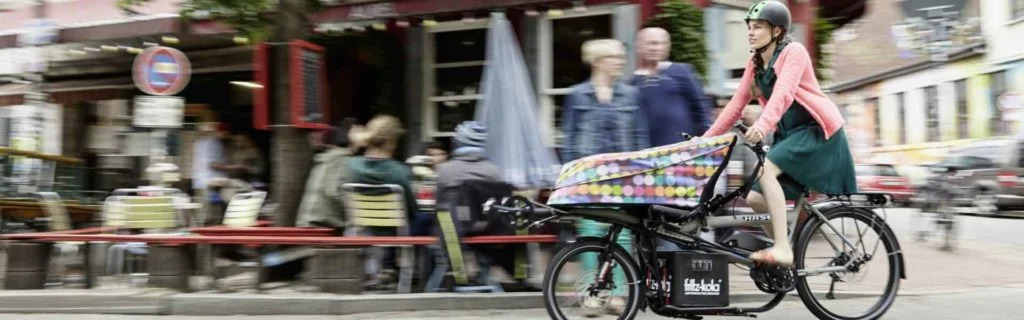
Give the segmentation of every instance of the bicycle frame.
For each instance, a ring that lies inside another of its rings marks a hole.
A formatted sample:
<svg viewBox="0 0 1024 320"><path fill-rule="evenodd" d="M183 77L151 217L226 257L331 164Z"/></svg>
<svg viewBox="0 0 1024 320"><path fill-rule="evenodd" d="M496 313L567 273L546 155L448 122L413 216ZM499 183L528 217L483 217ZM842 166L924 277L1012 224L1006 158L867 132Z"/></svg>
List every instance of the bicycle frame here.
<svg viewBox="0 0 1024 320"><path fill-rule="evenodd" d="M748 257L752 252L737 248L731 248L700 238L700 232L706 229L712 229L734 227L758 227L771 222L770 214L748 214L701 217L696 217L689 222L678 225L652 219L648 219L625 213L618 209L606 208L577 208L555 214L560 218L573 217L583 218L628 228L638 235L647 232L681 246L714 253L727 254L730 263L740 264L751 267L756 263ZM820 219L833 231L840 234L835 226L827 220L819 207L833 203L843 205L842 200L832 198L811 202L801 197L787 214L791 241L795 240L799 213L804 210L810 215L800 226L814 219ZM797 275L806 276L845 271L848 265L799 270ZM840 236L844 245L855 248L854 244L844 236ZM828 239L831 245L836 248L837 244ZM727 196L720 201L731 198Z"/></svg>
<svg viewBox="0 0 1024 320"><path fill-rule="evenodd" d="M735 227L757 227L771 223L771 215L766 213L716 216L709 214L723 207L728 203L748 193L757 180L765 161L767 149L760 144L752 145L742 144L754 151L758 159L753 171L746 179L743 185L725 195L717 195L693 208L690 220L680 224L668 223L652 212L651 205L634 205L629 208L609 206L574 206L565 210L552 210L553 216L528 224L532 227L560 217L578 217L621 226L630 229L635 233L650 232L661 238L685 247L716 253L726 254L730 262L751 267L755 262L747 257L753 252L735 248L731 248L699 238L701 230ZM807 201L809 194L804 193L787 214L791 244L798 234L796 227L800 211L806 211L810 215L804 224L814 219L821 219L833 231L837 231L836 227L829 222L818 208L832 204L846 205L853 202L851 197L845 202L839 197L835 196L812 202ZM839 266L798 271L799 276L845 271L849 263L843 266ZM889 203L892 197L880 202L869 197L885 195L874 193L862 193L855 195L868 197L870 203ZM631 214L622 211L636 211L635 208L647 208L647 218L642 218L637 214ZM843 235L842 240L845 245L853 247L855 245ZM829 242L836 249L836 244Z"/></svg>

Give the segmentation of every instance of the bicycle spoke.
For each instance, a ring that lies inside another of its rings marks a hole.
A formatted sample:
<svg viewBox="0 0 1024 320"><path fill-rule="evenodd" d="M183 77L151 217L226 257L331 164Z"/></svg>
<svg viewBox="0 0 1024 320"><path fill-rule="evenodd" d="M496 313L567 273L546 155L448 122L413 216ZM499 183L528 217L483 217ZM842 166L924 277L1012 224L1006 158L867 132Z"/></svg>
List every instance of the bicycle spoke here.
<svg viewBox="0 0 1024 320"><path fill-rule="evenodd" d="M893 248L890 242L895 241L884 221L873 212L860 208L838 208L821 215L821 219L806 226L813 229L807 233L816 237L802 237L796 244L796 263L798 274L797 290L806 307L820 319L878 319L892 304L898 290L900 264L896 260L903 257L894 252L884 252L878 255L884 259L864 259L869 253L873 258L879 249ZM872 294L879 291L878 299L860 298L855 301L845 300L844 296ZM839 245L827 235L823 240L817 238L818 234L825 235L829 232L836 232L843 244ZM868 237L877 237L874 247L869 251ZM827 257L828 251L850 250ZM849 225L857 232L847 232ZM851 223L847 223L846 219L852 219ZM854 240L852 236L860 238Z"/></svg>
<svg viewBox="0 0 1024 320"><path fill-rule="evenodd" d="M839 249L837 245L829 239L829 238L826 234L825 235L823 230L820 229L816 231L821 234L822 238L824 238L827 243L831 246L835 254L838 254L844 252L840 249Z"/></svg>

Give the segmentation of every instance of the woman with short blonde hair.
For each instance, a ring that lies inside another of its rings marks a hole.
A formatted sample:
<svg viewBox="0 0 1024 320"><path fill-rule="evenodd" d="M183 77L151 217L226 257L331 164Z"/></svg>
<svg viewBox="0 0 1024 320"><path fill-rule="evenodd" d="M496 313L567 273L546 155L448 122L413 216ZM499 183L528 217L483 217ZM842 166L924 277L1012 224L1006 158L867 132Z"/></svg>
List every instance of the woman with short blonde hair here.
<svg viewBox="0 0 1024 320"><path fill-rule="evenodd" d="M399 119L393 116L385 115L377 115L364 126L356 126L350 132L352 143L365 148L363 155L348 160L349 181L353 183L375 185L392 184L400 186L403 190L404 195L410 235L426 235L426 231L420 227L424 214L420 213L411 186L412 173L409 167L393 158L401 137L405 132ZM364 271L367 276L367 285L372 286L380 283L381 260L383 252L377 247L367 248L367 257L364 264ZM346 228L345 232L346 236L365 235L377 235L373 229Z"/></svg>
<svg viewBox="0 0 1024 320"><path fill-rule="evenodd" d="M585 42L581 49L583 62L591 68L590 79L572 87L563 104L562 132L566 138L560 151L561 161L565 163L579 158L597 154L635 151L649 147L647 118L639 107L638 94L636 88L620 81L625 70L626 56L625 45L613 39L598 39ZM584 219L579 226L579 236L591 236L600 237L606 234L607 225L591 220ZM618 285L610 302L611 306L605 310L614 313L620 313L625 303L620 296L626 294L626 285ZM623 230L616 242L628 251L631 247L631 235L627 230ZM583 258L584 273L597 270L596 256ZM605 306L588 304L583 306L584 312L591 316L597 316ZM627 281L621 270L617 269L613 271L614 283L623 284Z"/></svg>
<svg viewBox="0 0 1024 320"><path fill-rule="evenodd" d="M583 62L589 66L593 66L597 59L621 54L624 60L625 52L625 47L620 41L612 39L596 39L587 41L583 44L581 49Z"/></svg>

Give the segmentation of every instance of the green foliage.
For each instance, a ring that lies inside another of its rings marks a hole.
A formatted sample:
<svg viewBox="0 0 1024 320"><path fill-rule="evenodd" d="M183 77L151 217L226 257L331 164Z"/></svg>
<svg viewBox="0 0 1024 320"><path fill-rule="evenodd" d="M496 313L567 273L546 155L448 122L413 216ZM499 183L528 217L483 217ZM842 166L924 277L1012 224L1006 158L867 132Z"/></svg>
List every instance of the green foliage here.
<svg viewBox="0 0 1024 320"><path fill-rule="evenodd" d="M251 39L254 43L266 39L270 32L269 28L273 23L273 19L267 14L276 9L276 1L268 0L183 0L180 12L183 20L187 21L201 15L205 19L211 19L223 22ZM117 7L124 9L130 9L146 4L151 0L116 0ZM319 2L314 0L306 0L310 10L316 10L319 6Z"/></svg>
<svg viewBox="0 0 1024 320"><path fill-rule="evenodd" d="M670 34L672 42L670 60L692 64L703 80L706 80L708 65L708 52L705 41L705 31L703 13L701 9L692 4L690 0L668 0L658 4L661 12L648 22L648 26L665 28Z"/></svg>
<svg viewBox="0 0 1024 320"><path fill-rule="evenodd" d="M828 61L830 54L823 49L825 45L826 45L832 41L833 33L835 26L830 22L822 18L817 18L815 22L814 37L814 43L813 47L814 51L814 64L815 74L819 81L823 81L827 80L827 75L823 72L829 68Z"/></svg>

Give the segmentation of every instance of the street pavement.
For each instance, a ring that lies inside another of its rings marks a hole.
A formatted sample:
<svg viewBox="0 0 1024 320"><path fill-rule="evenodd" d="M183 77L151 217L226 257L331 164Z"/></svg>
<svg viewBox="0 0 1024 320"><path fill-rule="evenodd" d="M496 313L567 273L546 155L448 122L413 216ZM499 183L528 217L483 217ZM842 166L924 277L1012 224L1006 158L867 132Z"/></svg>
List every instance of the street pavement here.
<svg viewBox="0 0 1024 320"><path fill-rule="evenodd" d="M1016 308L1024 294L1024 286L1007 286L978 289L967 292L920 296L900 297L883 319L910 319L951 320L970 319L975 320L998 319L1012 319L1020 311ZM433 319L456 320L484 320L489 319L544 320L549 319L543 309L527 309L523 310L430 311L381 313L370 313L342 316L156 316L130 315L81 315L59 314L0 314L0 319L25 320L274 320L347 320L378 319L401 320L429 320ZM797 298L793 297L786 300L774 310L759 315L757 319L784 320L815 319ZM639 320L668 319L647 313L640 316ZM704 319L743 319L732 317L708 317ZM852 304L861 303L855 299L840 302Z"/></svg>
<svg viewBox="0 0 1024 320"><path fill-rule="evenodd" d="M203 291L191 294L153 293L152 289L128 288L116 284L91 290L73 289L52 289L23 292L0 290L0 312L132 313L128 317L109 315L101 319L158 319L144 316L152 314L192 315L186 319L242 319L238 318L205 318L199 316L245 314L262 315L285 314L337 314L329 317L274 316L273 319L339 319L338 314L356 313L341 319L385 318L390 319L417 319L443 316L450 319L475 319L482 316L513 319L536 317L544 318L543 312L535 310L517 311L497 311L490 308L520 309L541 307L539 294L512 295L461 295L449 297L433 297L424 294L343 296L312 293L289 286L259 294L244 289L234 293ZM1024 242L1024 219L1014 219L961 216L962 236L957 249L951 252L939 250L938 240L919 242L911 235L917 224L915 211L910 209L887 210L887 219L897 233L905 258L908 278L901 283L897 307L890 315L912 315L916 311L935 312L936 317L920 317L928 319L962 319L966 316L942 316L970 314L972 319L986 319L974 313L934 311L958 308L988 313L1007 310L1024 298L1024 256L1019 248ZM764 296L750 296L755 290L746 272L732 268L730 292L746 293L746 297L733 299L734 303L759 300ZM767 319L804 319L810 316L795 297L791 297L778 310L767 315ZM370 316L363 312L447 310L481 309L483 313L444 311L437 311L389 316ZM0 316L0 319L51 319L36 315ZM59 319L100 319L86 315L70 315ZM976 295L981 298L953 301L951 297ZM1014 296L1013 303L1007 303L998 294ZM271 317L252 316L245 319L271 319ZM243 281L240 285L248 287L251 282ZM468 302L475 307L458 306ZM855 303L856 298L841 303ZM175 316L160 319L179 319Z"/></svg>
<svg viewBox="0 0 1024 320"><path fill-rule="evenodd" d="M960 215L958 221L962 238L970 240L1009 245L1024 245L1024 218L1004 217L988 217ZM916 219L918 209L898 208L900 209L885 209L887 221L896 232L907 234L918 227L922 222ZM907 237L901 237L901 240L907 239ZM882 213L881 209L876 211Z"/></svg>

